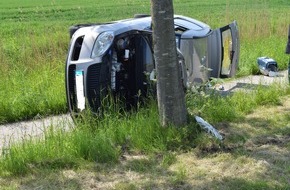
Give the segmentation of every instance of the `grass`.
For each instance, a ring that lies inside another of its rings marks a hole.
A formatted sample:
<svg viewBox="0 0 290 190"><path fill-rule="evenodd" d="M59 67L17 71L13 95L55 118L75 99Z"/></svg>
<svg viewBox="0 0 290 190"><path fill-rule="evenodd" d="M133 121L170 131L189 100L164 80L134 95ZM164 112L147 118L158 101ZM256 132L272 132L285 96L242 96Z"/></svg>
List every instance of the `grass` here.
<svg viewBox="0 0 290 190"><path fill-rule="evenodd" d="M64 61L60 60L60 55L65 59L65 55L67 44L65 41L56 43L46 36L44 28L38 29L34 26L38 31L29 30L31 26L23 24L19 24L20 30L24 30L13 35L8 31L13 28L5 28L0 49L2 57L0 69L3 74L1 77L1 90L0 97L1 101L0 118L0 123L30 118L37 115L43 115L61 113L66 112L64 82ZM55 31L55 28L47 31L52 33L51 38L60 39L64 39L68 36ZM22 35L28 32L28 36L24 36Z"/></svg>
<svg viewBox="0 0 290 190"><path fill-rule="evenodd" d="M121 154L134 152L143 154L153 153L161 151L173 150L186 145L185 137L190 134L195 134L192 132L187 134L184 129L169 128L165 129L160 126L158 121L156 104L154 107L140 109L137 113L120 116L116 116L116 112L107 113L105 117L101 118L96 118L96 116L86 115L84 121L79 123L77 128L72 129L72 132L67 132L63 130L55 130L52 125L51 130L45 131L44 139L32 138L17 145L10 147L8 153L4 153L1 167L2 175L15 175L24 174L31 170L31 167L36 168L45 166L50 168L59 167L67 167L67 162L69 167L75 165L74 160L83 160L94 161L100 163L113 163L119 160Z"/></svg>
<svg viewBox="0 0 290 190"><path fill-rule="evenodd" d="M189 107L192 113L202 113L203 117L211 121L224 137L224 141L218 141L201 130L193 121L183 128L162 128L159 124L156 104L152 101L148 108L142 108L137 112L128 113L118 112L112 108L108 109L102 118L93 117L86 115L84 120L80 121L77 128L72 127L69 132L52 127L45 132L44 138L32 138L12 146L5 152L0 161L0 184L4 187L15 189L20 187L30 189L39 186L45 189L53 189L57 188L66 189L89 189L93 187L107 189L164 189L173 188L186 189L213 188L232 189L236 183L240 185L240 189L277 189L289 189L289 150L289 115L287 111L290 105L289 88L279 88L275 89L269 88L254 91L253 93L240 92L226 97L210 94L206 98L210 108L213 99L217 108L223 108L227 104L235 109L228 110L238 117L228 118L227 114L216 114L215 117L205 111L200 112L199 106ZM241 108L242 104L235 107L236 98L242 97L246 99L267 99L269 93L274 97L269 101L257 101L249 108ZM198 95L189 99L196 103L205 100ZM214 108L215 113L219 110Z"/></svg>
<svg viewBox="0 0 290 190"><path fill-rule="evenodd" d="M200 115L205 118L211 122L222 122L224 121L228 122L237 120L242 118L246 114L250 113L257 107L263 105L281 105L282 103L281 97L289 94L289 87L281 85L275 83L270 86L257 85L253 90L248 92L240 91L234 93L229 96L224 96L220 94L216 90L211 90L207 92L202 91L200 92L188 93L187 96L188 101L187 104L190 113L196 115Z"/></svg>

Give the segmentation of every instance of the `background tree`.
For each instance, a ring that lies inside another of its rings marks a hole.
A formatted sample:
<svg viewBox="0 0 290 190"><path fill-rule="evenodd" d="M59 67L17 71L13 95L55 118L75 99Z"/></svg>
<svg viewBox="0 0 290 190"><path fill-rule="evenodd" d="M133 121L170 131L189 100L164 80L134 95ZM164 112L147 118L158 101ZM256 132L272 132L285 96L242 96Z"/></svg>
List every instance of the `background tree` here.
<svg viewBox="0 0 290 190"><path fill-rule="evenodd" d="M157 77L157 91L158 105L161 124L166 127L169 124L173 124L179 126L186 124L187 120L187 113L185 103L185 92L184 94L181 78L181 74L178 63L174 28L173 9L173 4L172 0L151 0L151 11L153 30L154 56L155 61L156 65Z"/></svg>

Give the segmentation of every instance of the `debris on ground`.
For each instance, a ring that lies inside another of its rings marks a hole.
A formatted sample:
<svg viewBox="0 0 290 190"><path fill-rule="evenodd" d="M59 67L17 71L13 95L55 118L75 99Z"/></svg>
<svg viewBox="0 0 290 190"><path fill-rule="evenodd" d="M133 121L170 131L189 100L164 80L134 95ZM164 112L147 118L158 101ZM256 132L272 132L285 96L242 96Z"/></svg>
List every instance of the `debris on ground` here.
<svg viewBox="0 0 290 190"><path fill-rule="evenodd" d="M262 74L270 77L274 77L278 76L278 65L276 61L272 58L266 57L259 57L257 60L258 65L259 69Z"/></svg>
<svg viewBox="0 0 290 190"><path fill-rule="evenodd" d="M222 140L223 140L223 138L215 128L207 122L200 117L199 116L195 116L195 118L199 125L210 134L217 138L217 139Z"/></svg>

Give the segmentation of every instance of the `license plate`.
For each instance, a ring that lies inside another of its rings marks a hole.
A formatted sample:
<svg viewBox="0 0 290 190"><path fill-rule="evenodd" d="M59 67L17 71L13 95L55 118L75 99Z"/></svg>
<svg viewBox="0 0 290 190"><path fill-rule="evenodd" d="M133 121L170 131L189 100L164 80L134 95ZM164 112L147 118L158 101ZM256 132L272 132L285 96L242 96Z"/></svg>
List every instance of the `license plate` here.
<svg viewBox="0 0 290 190"><path fill-rule="evenodd" d="M81 111L85 109L85 104L84 87L83 74L83 70L78 70L75 72L76 84L76 91L77 101L77 105L78 109L82 110Z"/></svg>

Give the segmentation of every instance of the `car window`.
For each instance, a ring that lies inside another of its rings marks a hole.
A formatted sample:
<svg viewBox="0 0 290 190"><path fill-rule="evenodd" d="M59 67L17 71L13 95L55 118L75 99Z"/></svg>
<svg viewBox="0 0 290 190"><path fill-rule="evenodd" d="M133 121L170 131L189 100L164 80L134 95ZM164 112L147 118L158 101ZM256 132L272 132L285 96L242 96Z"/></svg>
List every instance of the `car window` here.
<svg viewBox="0 0 290 190"><path fill-rule="evenodd" d="M186 28L196 30L201 30L202 28L202 27L196 24L182 19L177 18L175 19L174 20L176 26L180 26Z"/></svg>

